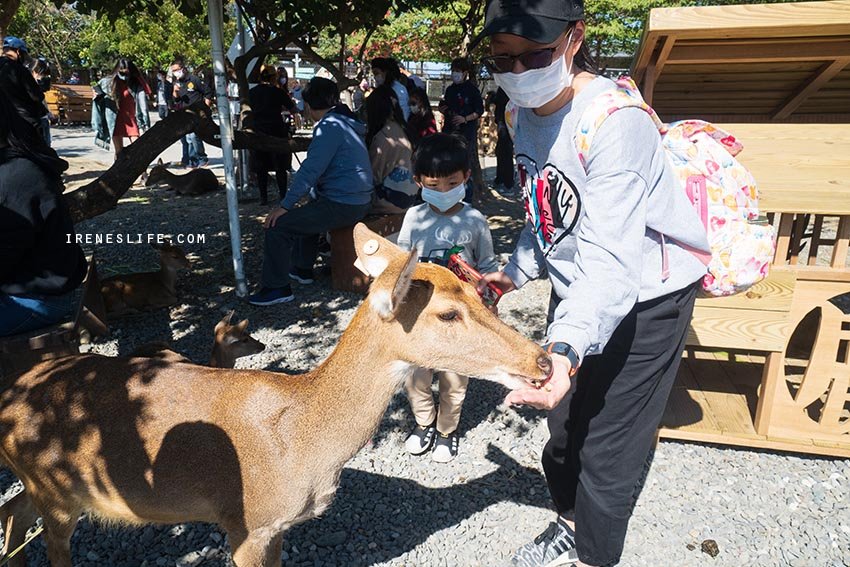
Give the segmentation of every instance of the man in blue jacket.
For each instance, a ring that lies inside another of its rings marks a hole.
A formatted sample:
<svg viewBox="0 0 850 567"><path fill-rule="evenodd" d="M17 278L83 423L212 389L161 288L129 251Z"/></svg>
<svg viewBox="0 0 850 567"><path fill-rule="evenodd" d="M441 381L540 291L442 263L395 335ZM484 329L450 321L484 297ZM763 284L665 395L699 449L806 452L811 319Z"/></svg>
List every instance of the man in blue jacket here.
<svg viewBox="0 0 850 567"><path fill-rule="evenodd" d="M306 113L316 124L306 158L294 176L290 187L280 207L270 212L265 222L264 257L260 291L248 298L250 304L263 306L292 301L294 297L289 281L290 277L301 283L313 283L313 265L317 255L318 235L331 230L354 224L365 216L370 208L373 183L371 166L365 140L366 125L356 120L349 108L340 102L337 84L331 80L315 77L302 92ZM297 203L315 187L316 199L296 208Z"/></svg>

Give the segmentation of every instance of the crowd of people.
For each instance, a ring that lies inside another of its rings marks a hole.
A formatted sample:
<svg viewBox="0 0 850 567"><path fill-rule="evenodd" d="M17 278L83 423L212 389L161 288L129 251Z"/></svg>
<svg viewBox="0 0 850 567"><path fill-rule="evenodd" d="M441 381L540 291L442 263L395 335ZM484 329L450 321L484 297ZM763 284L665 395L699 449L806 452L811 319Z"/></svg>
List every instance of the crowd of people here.
<svg viewBox="0 0 850 567"><path fill-rule="evenodd" d="M293 282L312 284L320 237L335 229L352 225L372 213L405 215L396 241L401 248L415 250L421 261L443 263L454 253L483 275L478 291L491 284L507 295L533 279L549 278L551 291L544 348L552 357L553 371L546 387L514 390L506 401L546 410L551 437L543 451L543 467L557 516L539 536L518 550L511 563L520 567L555 565L608 566L619 561L644 465L677 370L697 290L706 268L692 252L708 250L705 232L666 161L656 127L642 109L625 109L607 119L580 161L573 139L580 118L593 101L615 87L598 73L585 40L584 6L581 0L518 0L488 3L481 38L489 38L489 53L481 61L499 88L492 96L498 130L496 185L500 191L511 191L518 181L525 201L526 223L508 263L499 267L486 217L471 205L470 178L477 158L478 128L486 105L473 79L471 60L460 58L451 62L451 83L436 106L442 118L440 130L422 79L404 71L394 59L382 56L371 60L372 86L366 80L345 91L346 105L337 82L316 76L305 87L291 82L284 69L264 66L249 96L255 132L284 139L289 135L288 114L313 125L313 136L305 159L289 180L292 153L257 151L251 156L263 204L268 203L268 171L275 171L280 199L267 216L259 287L247 302L262 308L294 300ZM0 198L25 185L51 214L37 220L12 207L2 209L4 242L38 233L44 250L36 255L5 245L0 278L0 336L49 322L67 311L67 293L81 281L86 264L77 246L60 243L56 234L74 232L56 191L64 162L46 144L43 73L23 67L27 47L20 39L6 37L0 68L2 127L0 131ZM442 462L453 460L460 450L459 423L469 378L438 371L438 405L432 395L433 370L421 369L405 384L416 424L404 442L407 452ZM152 91L133 63L122 58L98 85L101 107L98 140L114 145L116 156L148 126L146 99ZM210 99L210 89L177 58L167 72L159 72L155 91L160 116ZM202 167L207 161L202 142L192 133L183 139L185 165ZM18 224L10 237L5 217ZM7 270L23 261L27 269Z"/></svg>

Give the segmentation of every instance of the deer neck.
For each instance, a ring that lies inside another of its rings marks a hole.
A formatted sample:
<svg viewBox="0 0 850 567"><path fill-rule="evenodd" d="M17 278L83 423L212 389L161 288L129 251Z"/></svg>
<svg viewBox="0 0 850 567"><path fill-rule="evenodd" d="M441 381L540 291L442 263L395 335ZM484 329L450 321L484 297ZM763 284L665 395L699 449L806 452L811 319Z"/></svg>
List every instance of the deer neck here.
<svg viewBox="0 0 850 567"><path fill-rule="evenodd" d="M337 347L321 365L305 377L313 386L312 395L305 417L311 425L332 439L325 439L326 445L336 447L334 458L346 461L362 448L374 433L395 392L413 372L414 367L396 357L392 341L376 339L380 326L388 324L378 320L365 304L358 311L341 338Z"/></svg>
<svg viewBox="0 0 850 567"><path fill-rule="evenodd" d="M218 368L234 368L236 357L229 355L220 346L216 341L211 354L210 366Z"/></svg>
<svg viewBox="0 0 850 567"><path fill-rule="evenodd" d="M161 264L159 272L159 279L166 289L172 294L174 294L176 290L177 268L168 266L164 264Z"/></svg>

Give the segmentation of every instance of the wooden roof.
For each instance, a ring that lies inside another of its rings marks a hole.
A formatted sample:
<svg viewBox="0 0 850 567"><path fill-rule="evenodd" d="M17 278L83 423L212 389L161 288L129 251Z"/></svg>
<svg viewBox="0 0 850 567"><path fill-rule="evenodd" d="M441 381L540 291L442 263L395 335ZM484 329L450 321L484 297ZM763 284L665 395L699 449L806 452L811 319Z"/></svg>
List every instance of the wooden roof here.
<svg viewBox="0 0 850 567"><path fill-rule="evenodd" d="M651 11L631 73L639 84L645 97L665 120L691 117L723 122L850 122L850 0L709 7L660 8Z"/></svg>

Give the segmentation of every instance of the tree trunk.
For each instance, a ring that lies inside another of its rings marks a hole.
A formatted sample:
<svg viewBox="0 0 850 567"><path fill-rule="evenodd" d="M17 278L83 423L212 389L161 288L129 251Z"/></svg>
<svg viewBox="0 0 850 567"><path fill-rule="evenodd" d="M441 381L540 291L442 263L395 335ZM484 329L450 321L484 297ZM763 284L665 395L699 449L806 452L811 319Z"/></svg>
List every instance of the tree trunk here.
<svg viewBox="0 0 850 567"><path fill-rule="evenodd" d="M6 36L7 29L18 9L20 4L20 0L0 0L0 39Z"/></svg>
<svg viewBox="0 0 850 567"><path fill-rule="evenodd" d="M188 133L195 131L205 143L220 147L219 127L211 118L209 109L201 102L186 110L171 112L166 118L156 124L135 142L125 148L112 166L99 177L86 185L63 196L75 223L94 217L114 208L135 181L161 153ZM234 137L233 149L249 149L303 151L310 141L302 138L292 140L246 131L236 131Z"/></svg>

